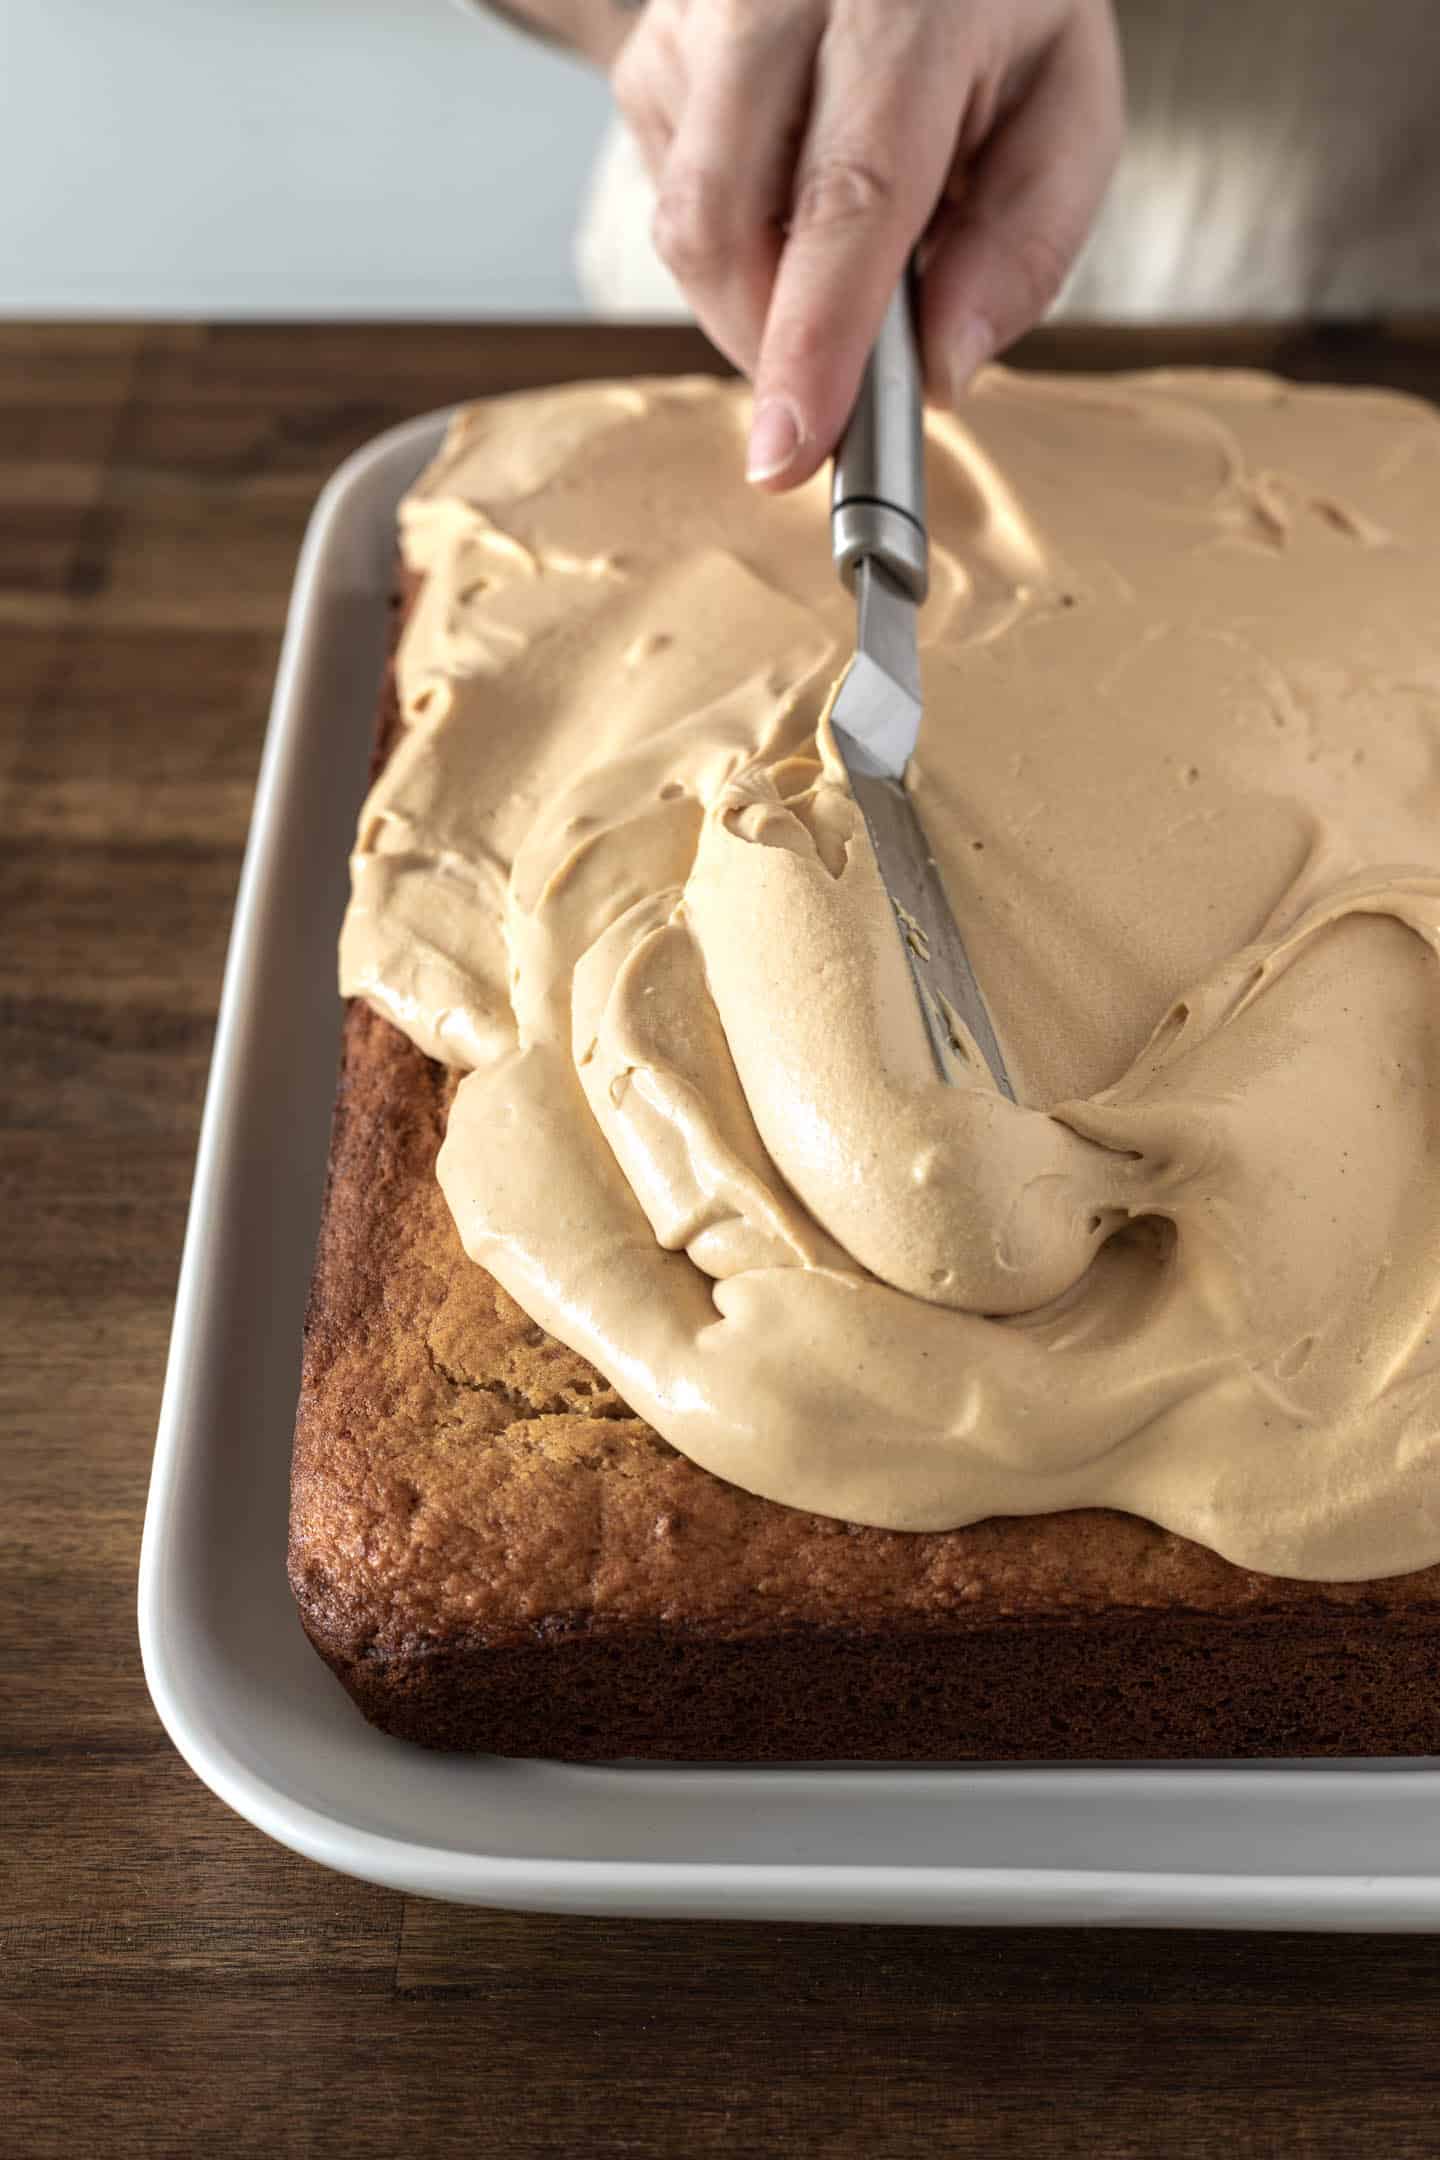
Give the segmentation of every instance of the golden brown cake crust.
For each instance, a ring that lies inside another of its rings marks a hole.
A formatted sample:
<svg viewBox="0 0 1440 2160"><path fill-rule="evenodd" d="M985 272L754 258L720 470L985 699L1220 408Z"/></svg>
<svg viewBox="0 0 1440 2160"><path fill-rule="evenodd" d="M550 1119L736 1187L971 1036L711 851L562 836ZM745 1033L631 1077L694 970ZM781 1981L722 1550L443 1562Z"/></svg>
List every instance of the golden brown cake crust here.
<svg viewBox="0 0 1440 2160"><path fill-rule="evenodd" d="M461 1248L433 1172L454 1078L358 1003L347 1016L322 1228L308 1314L293 1471L289 1574L310 1639L377 1725L429 1745L586 1758L629 1755L686 1759L930 1759L1440 1752L1440 1568L1375 1584L1319 1585L1258 1576L1140 1520L1102 1511L996 1520L937 1535L882 1532L792 1510L739 1491L681 1457L625 1406L593 1367L540 1330ZM398 722L388 668L376 750L384 758Z"/></svg>

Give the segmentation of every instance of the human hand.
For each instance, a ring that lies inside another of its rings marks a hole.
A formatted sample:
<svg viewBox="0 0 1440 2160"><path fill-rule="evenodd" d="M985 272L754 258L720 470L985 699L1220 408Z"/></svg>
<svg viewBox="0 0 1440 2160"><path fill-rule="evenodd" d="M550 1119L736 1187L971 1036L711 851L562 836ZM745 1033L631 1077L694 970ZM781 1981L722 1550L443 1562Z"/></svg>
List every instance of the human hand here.
<svg viewBox="0 0 1440 2160"><path fill-rule="evenodd" d="M979 365L1036 321L1054 297L1087 232L1120 150L1124 98L1110 0L650 0L613 66L614 94L658 186L654 241L717 346L755 381L755 408L747 471L756 484L780 491L807 479L833 451L853 403L866 356L909 251L922 242L921 340L931 395L954 403Z"/></svg>

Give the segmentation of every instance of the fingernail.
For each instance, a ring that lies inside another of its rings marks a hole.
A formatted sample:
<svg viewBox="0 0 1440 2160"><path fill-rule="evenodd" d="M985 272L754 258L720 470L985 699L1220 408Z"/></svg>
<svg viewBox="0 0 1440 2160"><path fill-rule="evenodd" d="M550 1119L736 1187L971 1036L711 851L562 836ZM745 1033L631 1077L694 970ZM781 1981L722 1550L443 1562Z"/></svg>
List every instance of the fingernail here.
<svg viewBox="0 0 1440 2160"><path fill-rule="evenodd" d="M991 327L983 318L975 317L965 323L951 342L948 357L950 403L958 405L977 371L990 357L994 349L994 336Z"/></svg>
<svg viewBox="0 0 1440 2160"><path fill-rule="evenodd" d="M794 461L805 437L797 408L789 398L771 396L757 406L753 415L747 455L746 478L750 483L760 483L781 476Z"/></svg>

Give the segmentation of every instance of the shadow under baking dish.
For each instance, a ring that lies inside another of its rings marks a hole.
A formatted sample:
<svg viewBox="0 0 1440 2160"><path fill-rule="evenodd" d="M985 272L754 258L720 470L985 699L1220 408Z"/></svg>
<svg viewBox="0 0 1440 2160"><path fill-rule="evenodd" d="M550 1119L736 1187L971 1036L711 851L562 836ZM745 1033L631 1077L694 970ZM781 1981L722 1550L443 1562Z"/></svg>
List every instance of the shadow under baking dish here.
<svg viewBox="0 0 1440 2160"><path fill-rule="evenodd" d="M573 1911L900 1921L1427 1929L1440 1927L1440 1765L1431 1759L1357 1763L933 1766L591 1766L436 1755L370 1729L304 1639L285 1578L289 1464L302 1321L321 1202L340 1028L334 959L354 817L365 781L398 499L440 442L443 413L382 435L340 469L317 504L300 558L236 910L192 1197L141 1557L138 1615L147 1680L160 1716L186 1760L224 1801L279 1841L328 1865L403 1890L466 1902Z"/></svg>

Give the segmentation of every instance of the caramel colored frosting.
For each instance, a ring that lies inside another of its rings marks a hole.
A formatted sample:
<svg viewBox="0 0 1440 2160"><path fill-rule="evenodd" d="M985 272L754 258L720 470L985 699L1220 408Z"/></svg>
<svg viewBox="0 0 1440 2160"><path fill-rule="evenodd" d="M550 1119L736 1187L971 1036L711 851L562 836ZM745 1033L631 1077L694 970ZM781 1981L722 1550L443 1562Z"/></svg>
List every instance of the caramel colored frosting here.
<svg viewBox="0 0 1440 2160"><path fill-rule="evenodd" d="M434 1056L463 1069L438 1172L466 1250L683 1453L755 1493L834 1516L911 1531L1096 1504L1132 1511L1264 1572L1319 1579L1382 1577L1440 1559L1440 418L1414 401L1214 372L1055 380L988 370L959 418L929 420L934 591L921 619L925 720L912 784L1022 1100L935 1081L889 905L822 717L855 628L831 564L824 480L780 500L743 485L744 393L709 381L569 386L466 411L401 510L405 561L425 578L398 655L403 737L361 813L341 977Z"/></svg>

